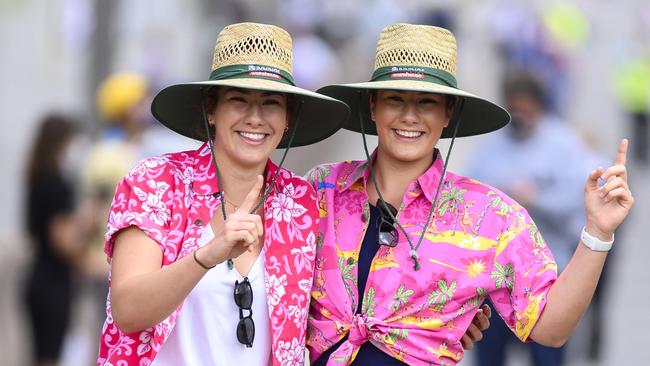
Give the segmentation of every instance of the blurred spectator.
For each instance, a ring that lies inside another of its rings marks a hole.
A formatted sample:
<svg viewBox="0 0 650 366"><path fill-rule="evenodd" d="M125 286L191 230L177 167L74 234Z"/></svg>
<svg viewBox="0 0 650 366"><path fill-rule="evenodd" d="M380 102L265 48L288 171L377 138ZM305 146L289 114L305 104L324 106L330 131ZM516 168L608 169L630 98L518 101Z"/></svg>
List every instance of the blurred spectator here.
<svg viewBox="0 0 650 366"><path fill-rule="evenodd" d="M106 217L116 185L124 174L139 160L138 144L146 125L144 118L147 106L148 84L145 78L138 74L130 73L118 73L110 76L102 82L97 91L96 97L98 110L106 124L101 133L100 139L92 148L82 170L82 179L85 204L97 207L102 216L97 218L95 229L90 239L90 245L85 262L86 274L98 281L98 296L101 300L98 305L99 310L107 291L105 280L108 273L108 267L103 250L103 235L105 231Z"/></svg>
<svg viewBox="0 0 650 366"><path fill-rule="evenodd" d="M548 112L546 105L546 92L541 82L533 74L513 71L503 85L504 97L512 117L511 125L489 137L485 145L477 149L477 155L470 159L473 163L468 175L496 187L512 197L526 208L544 236L557 262L559 272L566 266L577 244L576 238L584 221L582 202L584 182L594 161L593 156L584 146L577 133L566 123ZM516 340L500 318L493 318L490 328L484 332L485 339L478 343L477 365L505 366L505 351L508 342ZM564 347L556 350L533 343L528 345L531 349L535 365L562 365Z"/></svg>
<svg viewBox="0 0 650 366"><path fill-rule="evenodd" d="M542 80L549 90L546 102L547 109L554 112L563 112L566 108L565 103L570 92L568 78L568 66L566 53L560 46L563 39L571 37L565 34L567 28L551 27L557 23L558 13L561 17L564 13L551 9L544 18L530 6L520 2L507 1L495 4L489 17L494 34L495 40L501 52L502 61L506 69L516 68L534 71ZM586 37L586 33L580 37ZM579 16L571 13L575 17Z"/></svg>
<svg viewBox="0 0 650 366"><path fill-rule="evenodd" d="M63 173L63 166L67 151L74 135L73 123L65 117L58 115L48 115L42 122L37 133L28 162L27 173L27 228L35 245L35 256L27 275L26 292L26 303L29 317L31 321L35 365L56 365L61 352L63 340L68 326L73 295L72 275L74 271L74 267L82 261L83 244L82 236L88 226L85 212L74 211L74 187Z"/></svg>

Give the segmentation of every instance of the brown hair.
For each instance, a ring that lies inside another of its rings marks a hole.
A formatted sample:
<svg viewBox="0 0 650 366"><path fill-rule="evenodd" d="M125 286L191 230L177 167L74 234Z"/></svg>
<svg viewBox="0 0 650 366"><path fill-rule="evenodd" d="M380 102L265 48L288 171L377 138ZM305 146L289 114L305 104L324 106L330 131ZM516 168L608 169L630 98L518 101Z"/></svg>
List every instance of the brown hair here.
<svg viewBox="0 0 650 366"><path fill-rule="evenodd" d="M72 120L62 115L56 114L49 114L42 121L33 144L27 167L27 182L31 187L40 179L52 174L56 174L59 170L60 158L64 149L71 139L74 134L74 124Z"/></svg>

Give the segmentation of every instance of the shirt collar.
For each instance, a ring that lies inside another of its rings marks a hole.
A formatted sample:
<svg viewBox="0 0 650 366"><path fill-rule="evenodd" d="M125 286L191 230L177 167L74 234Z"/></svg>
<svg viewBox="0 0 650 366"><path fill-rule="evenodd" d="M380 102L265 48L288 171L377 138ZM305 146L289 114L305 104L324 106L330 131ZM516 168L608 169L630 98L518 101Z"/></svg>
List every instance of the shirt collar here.
<svg viewBox="0 0 650 366"><path fill-rule="evenodd" d="M194 171L193 180L194 192L198 194L209 195L220 192L216 176L216 170L214 166L209 145L206 141L203 145L196 150L197 155L194 164ZM270 185L273 176L279 167L268 158L264 173L266 186ZM276 187L279 183L281 179L280 173L276 182Z"/></svg>
<svg viewBox="0 0 650 366"><path fill-rule="evenodd" d="M437 189L444 165L439 151L436 147L433 152L435 159L429 168L418 178L409 184L407 191L411 193L411 196L418 197L423 191L428 201L432 202L435 197L436 189ZM367 186L367 182L370 172L368 161L362 161L353 166L353 171L350 175L341 185L341 191L345 191L360 181L364 188ZM370 161L376 160L377 149L372 152Z"/></svg>

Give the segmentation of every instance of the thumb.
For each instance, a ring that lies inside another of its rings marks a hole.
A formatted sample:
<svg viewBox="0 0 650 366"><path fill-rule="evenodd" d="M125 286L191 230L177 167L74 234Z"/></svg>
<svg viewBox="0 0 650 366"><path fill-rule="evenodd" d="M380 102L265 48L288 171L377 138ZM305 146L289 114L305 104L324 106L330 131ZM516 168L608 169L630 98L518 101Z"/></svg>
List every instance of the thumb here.
<svg viewBox="0 0 650 366"><path fill-rule="evenodd" d="M598 188L598 180L600 177L605 171L606 170L602 167L598 167L598 168L590 172L586 184L585 189L590 191L599 189Z"/></svg>

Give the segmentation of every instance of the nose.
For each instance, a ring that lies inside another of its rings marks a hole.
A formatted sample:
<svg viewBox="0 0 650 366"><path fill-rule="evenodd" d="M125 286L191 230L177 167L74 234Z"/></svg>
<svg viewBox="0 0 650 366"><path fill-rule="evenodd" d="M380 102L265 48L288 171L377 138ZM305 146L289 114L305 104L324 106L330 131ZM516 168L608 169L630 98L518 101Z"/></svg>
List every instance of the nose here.
<svg viewBox="0 0 650 366"><path fill-rule="evenodd" d="M417 111L417 102L415 102L407 101L406 103L405 101L402 117L403 122L407 123L408 124L415 124L419 122L419 117Z"/></svg>
<svg viewBox="0 0 650 366"><path fill-rule="evenodd" d="M252 103L249 109L249 111L248 115L246 119L246 124L250 125L251 126L259 126L263 124L262 109L262 107L260 103Z"/></svg>

